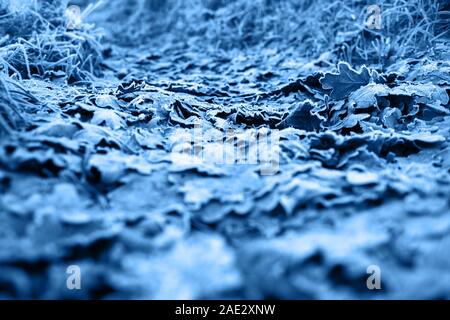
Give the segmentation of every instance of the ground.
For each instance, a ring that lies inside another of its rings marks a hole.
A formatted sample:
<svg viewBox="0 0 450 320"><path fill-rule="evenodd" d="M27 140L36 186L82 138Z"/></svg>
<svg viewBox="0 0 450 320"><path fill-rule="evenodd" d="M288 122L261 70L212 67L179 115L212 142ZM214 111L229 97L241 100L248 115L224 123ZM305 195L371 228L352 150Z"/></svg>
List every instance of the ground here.
<svg viewBox="0 0 450 320"><path fill-rule="evenodd" d="M0 17L1 70L0 103L0 297L50 299L198 299L202 298L275 299L450 299L450 127L449 104L450 83L449 8L445 1L381 1L381 31L365 26L367 4L363 1L282 2L264 1L115 1L86 10L81 26L68 26L63 14L68 2L37 0L38 7L11 7L16 1L0 1L7 15ZM80 289L71 290L67 284L72 265L80 268ZM39 13L39 19L19 31L14 19ZM372 269L380 272L380 287L370 287ZM91 1L74 1L83 11ZM44 9L53 4L58 10Z"/></svg>

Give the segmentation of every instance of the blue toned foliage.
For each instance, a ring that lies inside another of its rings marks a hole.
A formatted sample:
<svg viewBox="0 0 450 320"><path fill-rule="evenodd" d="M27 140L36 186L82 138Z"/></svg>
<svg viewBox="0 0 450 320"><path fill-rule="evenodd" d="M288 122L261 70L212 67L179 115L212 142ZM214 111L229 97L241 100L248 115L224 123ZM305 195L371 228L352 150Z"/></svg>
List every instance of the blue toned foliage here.
<svg viewBox="0 0 450 320"><path fill-rule="evenodd" d="M450 136L449 125L450 64L449 1L440 0L382 0L378 1L336 0L166 0L0 0L0 299L269 299L395 299L412 298L429 299L450 298ZM381 290L372 290L366 282L374 265L381 270Z"/></svg>

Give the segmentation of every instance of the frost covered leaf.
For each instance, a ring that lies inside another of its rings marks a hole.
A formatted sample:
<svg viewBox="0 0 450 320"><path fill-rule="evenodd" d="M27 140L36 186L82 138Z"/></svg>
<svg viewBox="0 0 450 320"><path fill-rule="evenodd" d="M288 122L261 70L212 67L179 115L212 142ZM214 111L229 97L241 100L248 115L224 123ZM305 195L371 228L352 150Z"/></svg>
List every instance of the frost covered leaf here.
<svg viewBox="0 0 450 320"><path fill-rule="evenodd" d="M128 255L123 262L125 269L130 270L132 278L128 279L129 285L134 283L138 288L144 292L144 296L154 299L198 299L206 295L234 289L240 286L241 277L235 264L235 257L234 253L221 237L207 234L197 234L178 243L166 253L155 254L151 256L137 255Z"/></svg>
<svg viewBox="0 0 450 320"><path fill-rule="evenodd" d="M446 139L442 136L437 134L423 133L417 133L409 136L405 136L405 138L412 141L424 143L429 144L435 144L444 142Z"/></svg>
<svg viewBox="0 0 450 320"><path fill-rule="evenodd" d="M105 125L112 129L112 130L116 130L121 129L126 127L126 125L125 121L117 111L108 109L97 109L94 114L94 116L92 120L91 119L91 123L98 125Z"/></svg>
<svg viewBox="0 0 450 320"><path fill-rule="evenodd" d="M284 121L280 123L280 127L284 128L288 127L292 127L308 131L316 131L320 129L320 125L323 120L318 115L313 113L317 106L310 101L306 101L294 109Z"/></svg>
<svg viewBox="0 0 450 320"><path fill-rule="evenodd" d="M280 299L314 299L332 297L328 282L324 279L333 277L332 271L336 266L344 275L340 284L350 290L361 290L365 282L361 284L358 279L364 275L366 267L362 267L367 260L366 251L378 248L389 240L388 234L370 225L363 217L358 216L348 220L337 228L318 228L313 231L307 230L297 235L293 233L273 239L256 240L245 245L238 256L246 281L253 289L254 298L266 297L268 296Z"/></svg>
<svg viewBox="0 0 450 320"><path fill-rule="evenodd" d="M431 82L438 85L450 84L450 62L445 60L434 61L428 58L424 58L420 60L414 59L407 59L398 61L387 68L387 73L395 75L399 77L405 78L406 81L413 81L423 83L427 83Z"/></svg>
<svg viewBox="0 0 450 320"><path fill-rule="evenodd" d="M352 170L354 171L348 171L346 178L349 183L353 185L365 185L374 184L378 183L380 179L377 174L370 172L360 172Z"/></svg>
<svg viewBox="0 0 450 320"><path fill-rule="evenodd" d="M132 155L124 155L112 149L107 155L103 154L96 154L91 157L88 164L88 168L92 179L97 182L100 182L106 185L112 184L119 181L119 179L125 175L129 171L135 171L145 175L149 174L155 169L155 165L148 163L143 158Z"/></svg>
<svg viewBox="0 0 450 320"><path fill-rule="evenodd" d="M333 99L338 100L346 98L349 94L361 87L368 84L371 80L371 75L368 68L364 66L362 67L360 73L351 68L349 64L344 62L340 62L338 66L338 74L331 73L327 73L320 79L323 89L328 90L332 90L330 96Z"/></svg>
<svg viewBox="0 0 450 320"><path fill-rule="evenodd" d="M397 96L410 97L416 97L420 99L418 102L426 103L431 105L444 106L449 103L449 97L445 89L430 83L426 84L412 84L404 83L406 84L401 84L393 88L391 88L383 84L370 84L358 89L350 95L349 101L354 103L359 108L367 108L370 106L375 106L377 103L377 97Z"/></svg>

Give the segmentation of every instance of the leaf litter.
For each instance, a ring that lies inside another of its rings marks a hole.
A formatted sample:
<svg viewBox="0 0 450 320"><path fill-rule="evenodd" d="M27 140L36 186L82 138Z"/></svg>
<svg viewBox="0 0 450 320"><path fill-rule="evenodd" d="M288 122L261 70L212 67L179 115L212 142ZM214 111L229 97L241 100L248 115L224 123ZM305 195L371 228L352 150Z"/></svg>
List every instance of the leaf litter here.
<svg viewBox="0 0 450 320"><path fill-rule="evenodd" d="M68 29L63 17L68 1L36 0L36 7L17 0L0 0L0 262L0 298L79 299L149 298L153 299L246 298L449 298L448 270L450 169L449 62L448 4L444 1L383 1L383 30L371 30L364 26L365 8L359 1L344 2L246 1L114 1L97 5L79 29ZM278 172L262 176L259 163L233 164L218 161L219 137L232 128L231 145L252 150L255 146L243 142L257 130L280 135ZM209 136L202 144L205 160L173 154L174 148L191 148L185 142L199 125ZM67 291L65 270L70 265L81 266L83 291ZM381 266L383 290L375 293L366 288L367 266ZM90 1L79 0L72 3L87 9ZM16 21L31 21L32 25L20 27Z"/></svg>

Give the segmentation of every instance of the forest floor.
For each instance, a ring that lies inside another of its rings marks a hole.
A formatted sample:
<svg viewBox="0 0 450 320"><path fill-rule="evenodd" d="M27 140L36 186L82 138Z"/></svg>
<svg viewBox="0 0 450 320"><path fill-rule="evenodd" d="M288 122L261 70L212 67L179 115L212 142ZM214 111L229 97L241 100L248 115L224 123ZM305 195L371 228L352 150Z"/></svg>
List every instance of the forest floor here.
<svg viewBox="0 0 450 320"><path fill-rule="evenodd" d="M156 35L142 28L165 29L160 20L139 24L139 37L133 37L133 28L123 40L123 31L144 17L136 15L120 24L110 8L99 8L89 17L97 26L73 30L57 28L55 35L1 38L0 59L3 65L0 92L0 236L0 298L95 299L131 298L162 299L237 298L247 299L400 298L450 298L450 52L448 28L437 19L432 39L419 53L420 39L397 42L397 47L386 49L385 28L373 35L363 26L333 34L333 45L325 48L326 34L308 37L311 27L298 23L290 34L280 25L274 33L256 34L263 26L273 30L271 17L278 21L288 18L271 9L261 14L265 21L261 26L249 3L241 0L225 5L220 1L207 1L207 10L182 15L178 12L171 24L177 29ZM80 267L82 289L70 291L66 285L68 266ZM378 267L381 272L381 289L370 290L367 280ZM224 27L211 30L223 20L240 32L228 33ZM151 4L160 16L158 1L131 1L143 5ZM430 16L411 16L422 24L429 27ZM325 4L308 7L305 11L329 10ZM341 7L339 19L351 19L352 15ZM193 29L182 34L185 19ZM414 54L406 50L413 42L418 51ZM192 20L199 15L203 20L193 27ZM261 147L260 136L272 142ZM105 39L96 39L102 27ZM440 1L421 1L426 6ZM436 6L441 14L449 9ZM118 6L116 16L125 15Z"/></svg>

